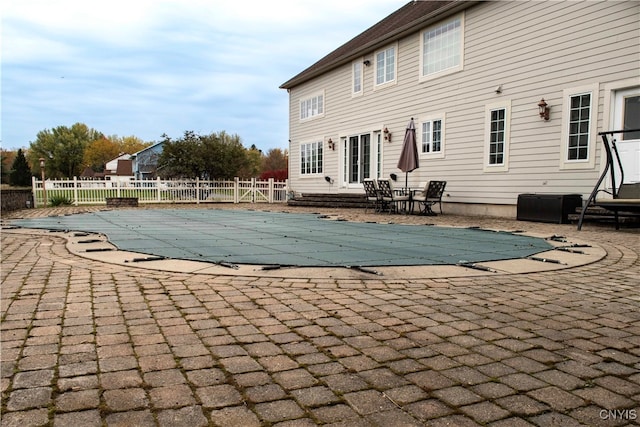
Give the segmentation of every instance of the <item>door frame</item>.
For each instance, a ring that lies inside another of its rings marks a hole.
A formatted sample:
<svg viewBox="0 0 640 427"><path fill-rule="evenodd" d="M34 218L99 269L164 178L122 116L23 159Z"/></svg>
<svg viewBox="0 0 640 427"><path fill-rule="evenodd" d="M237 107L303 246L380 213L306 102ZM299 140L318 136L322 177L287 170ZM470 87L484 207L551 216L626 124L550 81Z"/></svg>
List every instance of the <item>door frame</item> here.
<svg viewBox="0 0 640 427"><path fill-rule="evenodd" d="M350 137L360 137L363 135L369 135L370 146L369 155L369 178L376 178L380 176L382 167L382 163L383 147L382 143L381 130L340 133L339 142L339 158L340 186L347 189L363 189L363 182L353 183L349 182L349 160L346 156L350 152L348 147Z"/></svg>
<svg viewBox="0 0 640 427"><path fill-rule="evenodd" d="M604 131L621 130L612 128L616 126L615 117L615 110L616 94L622 91L636 88L640 88L640 76L632 78L603 84L604 94L603 117L602 129L599 131ZM600 174L606 168L606 156L603 148L598 148L601 150L600 161ZM611 181L609 177L603 181L602 185L606 187L607 190L610 190ZM598 137L598 146L602 147L600 139Z"/></svg>
<svg viewBox="0 0 640 427"><path fill-rule="evenodd" d="M640 159L637 158L640 156L640 138L624 141L622 135L616 136L618 150L620 154L621 161L624 162L629 158L623 154L630 145L632 149L631 154L636 155L635 164L633 162L625 164L625 183L635 183L640 182ZM624 99L630 96L640 96L640 86L636 87L630 88L615 91L614 95L613 118L613 126L618 130L624 129ZM627 169L630 165L632 170Z"/></svg>

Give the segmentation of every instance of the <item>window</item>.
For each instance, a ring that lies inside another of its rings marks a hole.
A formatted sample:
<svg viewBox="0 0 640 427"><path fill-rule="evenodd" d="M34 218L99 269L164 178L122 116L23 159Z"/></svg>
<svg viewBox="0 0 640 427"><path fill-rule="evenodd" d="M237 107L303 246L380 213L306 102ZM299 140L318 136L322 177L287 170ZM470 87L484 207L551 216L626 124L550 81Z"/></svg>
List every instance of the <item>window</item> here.
<svg viewBox="0 0 640 427"><path fill-rule="evenodd" d="M301 144L300 154L301 164L301 175L318 174L323 173L323 149L322 142L314 142L312 143Z"/></svg>
<svg viewBox="0 0 640 427"><path fill-rule="evenodd" d="M376 62L376 78L375 76L376 85L380 85L396 81L395 80L396 56L396 47L392 46L384 50L377 52L375 56Z"/></svg>
<svg viewBox="0 0 640 427"><path fill-rule="evenodd" d="M568 143L567 160L571 161L576 160L588 160L588 155L591 114L591 93L570 96Z"/></svg>
<svg viewBox="0 0 640 427"><path fill-rule="evenodd" d="M441 73L452 72L462 69L463 61L463 46L464 42L463 33L464 22L463 15L458 15L450 19L435 26L429 28L422 33L421 40L421 78L430 78Z"/></svg>
<svg viewBox="0 0 640 427"><path fill-rule="evenodd" d="M491 110L490 115L490 131L489 154L489 165L504 165L505 139L505 132L506 110L503 108Z"/></svg>
<svg viewBox="0 0 640 427"><path fill-rule="evenodd" d="M435 119L422 122L421 131L421 153L425 154L442 152L442 119Z"/></svg>
<svg viewBox="0 0 640 427"><path fill-rule="evenodd" d="M562 130L561 143L562 148L560 162L560 169L590 169L595 167L595 148L596 132L599 83L582 87L563 90Z"/></svg>
<svg viewBox="0 0 640 427"><path fill-rule="evenodd" d="M623 97L623 122L622 129L640 129L640 95L632 95ZM640 139L640 130L635 132L630 132L621 134L621 138L623 141Z"/></svg>
<svg viewBox="0 0 640 427"><path fill-rule="evenodd" d="M324 102L323 100L324 96L322 93L308 98L300 100L300 119L303 120L312 118L318 116L322 116L324 113Z"/></svg>
<svg viewBox="0 0 640 427"><path fill-rule="evenodd" d="M485 133L485 161L484 172L503 172L508 170L509 145L510 135L510 114L511 104L508 100L503 102L492 104L486 106Z"/></svg>
<svg viewBox="0 0 640 427"><path fill-rule="evenodd" d="M353 95L358 95L362 94L362 70L363 64L361 59L360 59L353 63L352 68L353 77L352 92Z"/></svg>

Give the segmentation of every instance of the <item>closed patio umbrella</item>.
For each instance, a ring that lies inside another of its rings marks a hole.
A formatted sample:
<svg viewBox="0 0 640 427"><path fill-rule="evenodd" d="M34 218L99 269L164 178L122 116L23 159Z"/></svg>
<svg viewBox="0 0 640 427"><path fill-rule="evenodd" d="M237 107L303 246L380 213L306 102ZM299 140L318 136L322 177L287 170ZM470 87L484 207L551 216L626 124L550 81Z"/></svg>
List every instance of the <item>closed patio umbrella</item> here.
<svg viewBox="0 0 640 427"><path fill-rule="evenodd" d="M405 179L405 188L408 192L408 173L418 168L419 166L419 158L416 143L416 132L413 118L412 117L407 127L400 156L397 167L406 174Z"/></svg>

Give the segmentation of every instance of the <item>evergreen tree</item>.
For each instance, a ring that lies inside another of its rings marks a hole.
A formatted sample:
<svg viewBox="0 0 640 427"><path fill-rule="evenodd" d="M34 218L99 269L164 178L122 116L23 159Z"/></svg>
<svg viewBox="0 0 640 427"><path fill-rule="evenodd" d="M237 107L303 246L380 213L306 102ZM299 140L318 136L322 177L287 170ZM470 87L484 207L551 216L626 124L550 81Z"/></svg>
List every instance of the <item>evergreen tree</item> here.
<svg viewBox="0 0 640 427"><path fill-rule="evenodd" d="M15 186L31 186L32 179L32 175L30 167L24 154L21 148L17 153L16 157L12 165L9 175L9 181L10 185Z"/></svg>

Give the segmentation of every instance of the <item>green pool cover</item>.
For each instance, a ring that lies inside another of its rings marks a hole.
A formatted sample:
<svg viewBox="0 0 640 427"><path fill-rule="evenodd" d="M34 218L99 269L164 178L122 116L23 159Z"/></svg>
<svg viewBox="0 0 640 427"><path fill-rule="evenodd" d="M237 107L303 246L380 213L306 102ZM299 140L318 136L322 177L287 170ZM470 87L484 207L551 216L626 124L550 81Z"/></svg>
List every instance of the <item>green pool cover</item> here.
<svg viewBox="0 0 640 427"><path fill-rule="evenodd" d="M57 217L15 220L12 225L30 228L92 232L103 233L118 249L171 258L223 263L293 266L388 266L441 265L520 258L551 249L551 245L542 239L503 232L496 232L478 229L392 224L365 223L330 220L318 214L284 213L238 210L198 209L159 209L155 210L117 210Z"/></svg>

